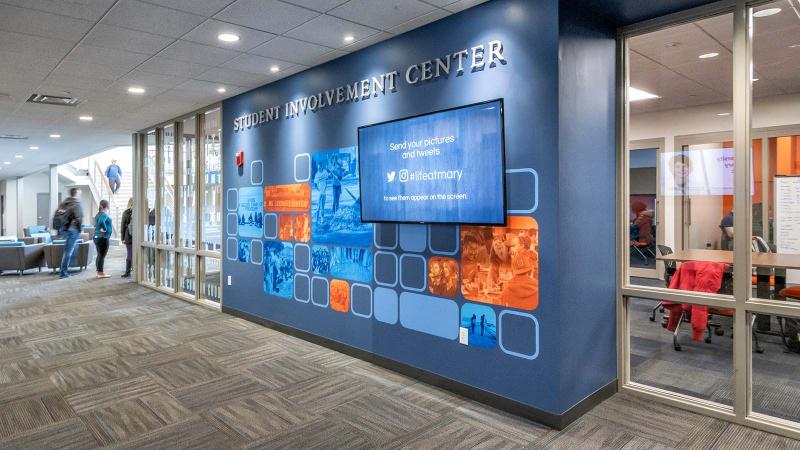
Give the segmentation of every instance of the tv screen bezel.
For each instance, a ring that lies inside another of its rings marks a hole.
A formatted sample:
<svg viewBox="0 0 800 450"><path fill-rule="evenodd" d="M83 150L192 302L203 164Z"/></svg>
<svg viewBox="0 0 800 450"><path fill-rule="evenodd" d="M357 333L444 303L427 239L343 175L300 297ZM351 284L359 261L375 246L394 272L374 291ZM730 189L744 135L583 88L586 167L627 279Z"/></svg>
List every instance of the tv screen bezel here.
<svg viewBox="0 0 800 450"><path fill-rule="evenodd" d="M385 223L408 224L425 224L483 226L494 226L503 227L507 225L506 174L505 141L504 97L497 98L458 106L390 120L365 125L357 127L357 155L359 167L359 199L360 219L361 223ZM378 220L365 220L363 216L364 211L362 202L363 194L363 166L361 158L361 143L360 134L362 129L418 118L451 111L487 104L499 102L501 129L500 128L501 140L501 146L500 151L501 157L502 213L502 222L465 222L443 221L400 221Z"/></svg>

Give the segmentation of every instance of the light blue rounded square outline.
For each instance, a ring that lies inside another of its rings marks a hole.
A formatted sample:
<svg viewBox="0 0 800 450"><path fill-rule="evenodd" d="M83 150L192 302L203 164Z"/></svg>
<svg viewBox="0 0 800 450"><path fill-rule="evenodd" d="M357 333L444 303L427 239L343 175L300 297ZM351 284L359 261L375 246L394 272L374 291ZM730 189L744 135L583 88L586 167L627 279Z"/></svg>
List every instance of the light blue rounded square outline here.
<svg viewBox="0 0 800 450"><path fill-rule="evenodd" d="M529 360L535 360L539 354L539 327L538 320L531 314L510 310L502 310L498 316L497 320L499 331L499 345L502 351L507 354ZM507 314L524 317L532 319L535 326L535 340L536 350L533 355L528 355L508 350L503 346L503 334L502 317Z"/></svg>
<svg viewBox="0 0 800 450"><path fill-rule="evenodd" d="M526 210L508 209L506 213L513 214L530 214L534 212L538 207L538 195L539 191L538 182L538 173L534 169L530 168L521 168L517 169L507 169L505 174L518 173L529 173L533 175L534 181L533 185L534 189L534 204L530 209Z"/></svg>
<svg viewBox="0 0 800 450"><path fill-rule="evenodd" d="M399 243L399 227L397 223L378 223L373 226L373 244L376 248L384 250L394 250L398 247ZM378 245L376 237L377 237L377 230L378 226L382 227L391 225L395 227L395 245L392 247L387 247Z"/></svg>
<svg viewBox="0 0 800 450"><path fill-rule="evenodd" d="M303 153L295 155L294 160L294 170L293 177L296 182L307 182L310 180L311 170L311 155L308 153ZM297 171L298 163L297 161L299 157L305 157L308 159L307 166L308 177L304 179L299 179L297 176Z"/></svg>
<svg viewBox="0 0 800 450"><path fill-rule="evenodd" d="M226 248L225 246L226 259L230 260L231 261L238 261L238 239L235 237L230 237L230 236L226 238ZM228 244L231 240L235 243L235 247L236 251L232 252L229 252ZM231 257L231 253L233 253L233 257Z"/></svg>
<svg viewBox="0 0 800 450"><path fill-rule="evenodd" d="M373 294L372 287L366 284L353 282L351 285L350 290L350 308L352 313L357 316L369 319L372 318L374 306L373 308ZM369 315L361 314L356 312L353 308L353 291L356 286L361 287L366 287L370 292L370 311Z"/></svg>
<svg viewBox="0 0 800 450"><path fill-rule="evenodd" d="M421 255L417 254L412 254L402 254L399 261L398 265L399 277L399 281L400 285L403 289L415 292L422 292L426 291L427 287L427 261L425 257ZM409 287L403 284L402 267L402 263L404 258L418 258L422 260L423 264L423 273L424 271L423 279L424 283L422 288L420 289Z"/></svg>
<svg viewBox="0 0 800 450"><path fill-rule="evenodd" d="M226 223L225 221L226 228L226 232L227 236L236 236L238 233L238 214L234 212L235 213L230 212L226 214ZM228 217L233 216L237 219L233 222L236 224L233 231L231 231L231 227L228 226Z"/></svg>
<svg viewBox="0 0 800 450"><path fill-rule="evenodd" d="M264 231L264 235L265 239L277 239L279 230L278 229L278 215L275 213L264 213L263 217L264 219L264 226L263 224ZM274 217L275 219L275 235L273 236L269 236L265 233L267 233L266 220L267 217Z"/></svg>
<svg viewBox="0 0 800 450"><path fill-rule="evenodd" d="M398 245L400 249L406 252L412 252L416 253L424 251L428 247L427 240L428 234L429 234L427 225L418 224L410 223L405 223L403 224L398 224L398 228L397 237ZM425 228L425 230L422 234L422 238L426 241L419 249L409 249L403 248L402 243L402 230L403 226L412 227L414 228L421 227Z"/></svg>
<svg viewBox="0 0 800 450"><path fill-rule="evenodd" d="M456 244L454 252L443 252L434 250L432 246L431 231L432 224L427 226L428 229L427 232L428 248L430 252L437 255L452 256L457 255L460 250L460 225L455 225L456 229L455 231L456 235Z"/></svg>
<svg viewBox="0 0 800 450"><path fill-rule="evenodd" d="M395 318L394 322L387 322L379 319L376 314L375 318L378 322L389 325L397 325L399 322L399 296L396 290L392 288L378 287L373 292L373 316L375 312L375 304L376 292L379 289L390 291L394 294L395 302Z"/></svg>
<svg viewBox="0 0 800 450"><path fill-rule="evenodd" d="M294 243L294 253L293 257L294 261L294 269L300 272L307 273L311 271L311 248L308 244L302 243ZM308 248L308 268L304 270L299 268L297 265L297 248L302 246Z"/></svg>
<svg viewBox="0 0 800 450"><path fill-rule="evenodd" d="M311 288L312 290L311 278L305 273L295 273L293 281L294 285L293 290L293 296L296 301L308 304L311 300ZM305 277L308 281L308 298L304 300L297 297L297 288L296 290L297 282L297 277Z"/></svg>
<svg viewBox="0 0 800 450"><path fill-rule="evenodd" d="M264 165L262 160L255 160L251 162L250 167L251 172L250 175L250 184L256 186L263 184L264 177L263 170ZM260 173L260 181L254 181L254 175L256 172L254 167L258 163L261 167L258 173Z"/></svg>
<svg viewBox="0 0 800 450"><path fill-rule="evenodd" d="M252 239L250 245L250 262L253 264L259 265L263 264L263 241L259 239ZM259 252L254 252L254 246L257 242L261 248ZM258 262L256 262L255 257L256 254L260 255L260 258Z"/></svg>
<svg viewBox="0 0 800 450"><path fill-rule="evenodd" d="M236 212L238 209L238 190L235 188L229 188L226 192L226 210ZM230 194L234 193L236 196L234 201L231 201Z"/></svg>
<svg viewBox="0 0 800 450"><path fill-rule="evenodd" d="M381 251L377 251L373 256L373 277L376 284L380 286L393 288L397 286L398 282L399 262L396 254L391 252ZM384 254L389 255L394 258L395 262L395 279L393 284L385 283L378 281L377 276L377 266L378 268L377 260L379 254Z"/></svg>
<svg viewBox="0 0 800 450"><path fill-rule="evenodd" d="M329 281L327 278L319 276L312 276L310 282L310 288L309 292L311 305L312 304L319 307L327 308L330 304L329 289L330 289L329 285ZM313 302L314 294L314 279L319 279L325 281L328 293L326 297L326 302L324 305Z"/></svg>

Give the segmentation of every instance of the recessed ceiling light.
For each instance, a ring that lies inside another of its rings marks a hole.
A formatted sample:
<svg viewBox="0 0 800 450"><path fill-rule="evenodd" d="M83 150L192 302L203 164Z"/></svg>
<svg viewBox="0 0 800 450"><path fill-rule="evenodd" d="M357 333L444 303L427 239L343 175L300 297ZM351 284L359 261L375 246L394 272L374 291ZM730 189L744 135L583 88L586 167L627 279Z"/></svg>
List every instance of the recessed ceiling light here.
<svg viewBox="0 0 800 450"><path fill-rule="evenodd" d="M279 71L280 70L279 66L275 65L272 65L270 68L270 72L275 73Z"/></svg>
<svg viewBox="0 0 800 450"><path fill-rule="evenodd" d="M698 58L703 59L708 59L713 58L719 55L719 53L715 52L709 52L711 53L707 53L699 55Z"/></svg>
<svg viewBox="0 0 800 450"><path fill-rule="evenodd" d="M59 134L50 134L49 137L55 139L61 138L61 135Z"/></svg>
<svg viewBox="0 0 800 450"><path fill-rule="evenodd" d="M639 89L632 87L628 87L628 101L630 102L650 99L659 98L659 96Z"/></svg>
<svg viewBox="0 0 800 450"><path fill-rule="evenodd" d="M29 150L37 150L40 148L37 146L31 146L30 145Z"/></svg>
<svg viewBox="0 0 800 450"><path fill-rule="evenodd" d="M215 90L219 93L224 93L226 92L226 88L222 87L220 87Z"/></svg>
<svg viewBox="0 0 800 450"><path fill-rule="evenodd" d="M9 165L12 163L9 161L4 161L3 164L5 165Z"/></svg>
<svg viewBox="0 0 800 450"><path fill-rule="evenodd" d="M717 113L717 116L729 116L732 114L729 112L725 112L721 113Z"/></svg>
<svg viewBox="0 0 800 450"><path fill-rule="evenodd" d="M91 116L81 116L80 115L79 120L84 121L92 121L93 119L93 117Z"/></svg>
<svg viewBox="0 0 800 450"><path fill-rule="evenodd" d="M796 49L796 48L800 48L800 43L795 44L789 45L789 48Z"/></svg>
<svg viewBox="0 0 800 450"><path fill-rule="evenodd" d="M240 37L238 35L231 33L222 33L218 35L218 39L224 42L235 42L239 41Z"/></svg>
<svg viewBox="0 0 800 450"><path fill-rule="evenodd" d="M15 155L15 159L16 158L20 159L23 158L23 155Z"/></svg>
<svg viewBox="0 0 800 450"><path fill-rule="evenodd" d="M753 13L753 17L757 17L758 18L771 16L777 14L781 12L781 8L768 8Z"/></svg>
<svg viewBox="0 0 800 450"><path fill-rule="evenodd" d="M132 86L127 89L129 93L136 94L143 94L145 91L145 89L141 87L136 86Z"/></svg>
<svg viewBox="0 0 800 450"><path fill-rule="evenodd" d="M344 38L344 42L353 42L354 40L354 36L352 35L345 35Z"/></svg>
<svg viewBox="0 0 800 450"><path fill-rule="evenodd" d="M754 82L759 81L759 78L752 78L751 81Z"/></svg>
<svg viewBox="0 0 800 450"><path fill-rule="evenodd" d="M665 47L670 48L674 48L680 46L681 44L682 43L678 42L672 41L674 42L669 42L665 44Z"/></svg>

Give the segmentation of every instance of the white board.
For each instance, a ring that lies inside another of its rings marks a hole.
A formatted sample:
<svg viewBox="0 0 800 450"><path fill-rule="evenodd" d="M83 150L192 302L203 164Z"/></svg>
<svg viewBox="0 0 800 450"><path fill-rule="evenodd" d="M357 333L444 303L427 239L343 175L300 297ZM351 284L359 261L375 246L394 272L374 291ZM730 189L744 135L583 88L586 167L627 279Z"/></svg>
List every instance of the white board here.
<svg viewBox="0 0 800 450"><path fill-rule="evenodd" d="M775 241L778 253L800 254L800 176L777 176L775 180L775 198L774 223ZM800 270L787 270L787 283L800 283Z"/></svg>

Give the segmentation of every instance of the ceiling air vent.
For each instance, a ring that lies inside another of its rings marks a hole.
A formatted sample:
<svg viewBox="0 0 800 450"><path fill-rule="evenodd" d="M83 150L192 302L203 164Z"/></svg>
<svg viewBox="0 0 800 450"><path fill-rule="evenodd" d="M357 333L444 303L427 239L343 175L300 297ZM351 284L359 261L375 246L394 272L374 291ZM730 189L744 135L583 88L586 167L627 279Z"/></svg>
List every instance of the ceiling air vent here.
<svg viewBox="0 0 800 450"><path fill-rule="evenodd" d="M0 134L0 139L21 140L27 140L29 136L10 134Z"/></svg>
<svg viewBox="0 0 800 450"><path fill-rule="evenodd" d="M32 94L26 101L30 103L65 106L69 106L73 107L78 105L80 101L76 98L41 94Z"/></svg>

